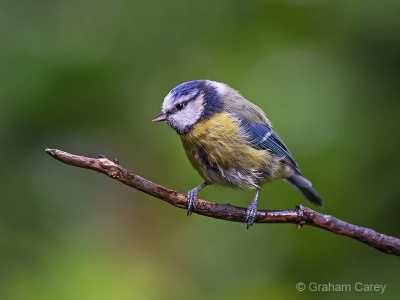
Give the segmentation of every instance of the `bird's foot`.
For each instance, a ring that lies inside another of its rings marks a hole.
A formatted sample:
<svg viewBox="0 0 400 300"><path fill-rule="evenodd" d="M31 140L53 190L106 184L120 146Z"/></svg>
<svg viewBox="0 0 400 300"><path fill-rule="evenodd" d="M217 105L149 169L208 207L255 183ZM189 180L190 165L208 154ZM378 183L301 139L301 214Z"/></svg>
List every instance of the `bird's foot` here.
<svg viewBox="0 0 400 300"><path fill-rule="evenodd" d="M189 216L193 213L192 212L196 210L196 204L198 196L198 192L203 188L209 184L208 182L204 182L204 183L198 186L193 189L189 190L187 196L187 216Z"/></svg>
<svg viewBox="0 0 400 300"><path fill-rule="evenodd" d="M193 189L188 191L187 198L187 216L190 216L192 213L192 211L195 211L196 202L197 202L198 193L198 189L196 188Z"/></svg>
<svg viewBox="0 0 400 300"><path fill-rule="evenodd" d="M258 188L255 196L253 200L252 200L247 208L246 213L246 215L247 229L253 225L257 212L257 207L259 190Z"/></svg>

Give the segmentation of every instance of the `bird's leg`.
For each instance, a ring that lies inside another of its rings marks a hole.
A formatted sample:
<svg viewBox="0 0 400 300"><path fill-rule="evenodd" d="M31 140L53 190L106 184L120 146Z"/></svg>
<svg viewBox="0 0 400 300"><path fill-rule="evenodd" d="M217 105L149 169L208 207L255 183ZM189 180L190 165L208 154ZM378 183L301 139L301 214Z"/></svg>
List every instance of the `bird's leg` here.
<svg viewBox="0 0 400 300"><path fill-rule="evenodd" d="M208 182L204 182L204 183L188 191L187 198L187 206L188 206L187 210L187 214L189 217L192 213L192 211L195 211L195 207L198 195L198 192L203 188L209 184Z"/></svg>
<svg viewBox="0 0 400 300"><path fill-rule="evenodd" d="M255 197L253 199L250 203L246 211L246 217L247 225L247 229L251 226L253 225L257 211L258 195L259 195L260 187L258 187L256 193Z"/></svg>

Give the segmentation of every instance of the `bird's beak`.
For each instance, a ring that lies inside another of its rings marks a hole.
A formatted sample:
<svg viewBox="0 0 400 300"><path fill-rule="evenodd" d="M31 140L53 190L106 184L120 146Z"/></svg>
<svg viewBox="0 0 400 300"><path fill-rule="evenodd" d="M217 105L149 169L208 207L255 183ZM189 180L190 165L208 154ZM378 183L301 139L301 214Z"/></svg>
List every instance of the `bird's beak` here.
<svg viewBox="0 0 400 300"><path fill-rule="evenodd" d="M152 121L155 122L165 121L167 118L167 114L166 114L162 112L156 116Z"/></svg>

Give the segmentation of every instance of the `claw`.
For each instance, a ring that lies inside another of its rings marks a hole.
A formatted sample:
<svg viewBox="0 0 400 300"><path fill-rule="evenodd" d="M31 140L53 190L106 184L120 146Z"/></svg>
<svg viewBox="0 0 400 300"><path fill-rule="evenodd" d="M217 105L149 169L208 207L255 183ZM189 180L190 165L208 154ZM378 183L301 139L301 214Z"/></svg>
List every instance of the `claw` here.
<svg viewBox="0 0 400 300"><path fill-rule="evenodd" d="M250 204L247 209L246 212L247 229L253 225L257 211L257 207L255 205L255 207Z"/></svg>
<svg viewBox="0 0 400 300"><path fill-rule="evenodd" d="M195 189L189 190L187 196L187 216L190 216L195 209L196 202L197 202L198 191L195 187Z"/></svg>
<svg viewBox="0 0 400 300"><path fill-rule="evenodd" d="M189 190L187 196L187 216L189 216L193 213L192 212L196 210L196 205L198 194L198 192L208 184L207 182L204 183L198 186L193 189Z"/></svg>
<svg viewBox="0 0 400 300"><path fill-rule="evenodd" d="M258 187L256 194L254 198L250 203L246 211L246 215L247 229L253 225L257 213L257 209L258 195L260 190Z"/></svg>

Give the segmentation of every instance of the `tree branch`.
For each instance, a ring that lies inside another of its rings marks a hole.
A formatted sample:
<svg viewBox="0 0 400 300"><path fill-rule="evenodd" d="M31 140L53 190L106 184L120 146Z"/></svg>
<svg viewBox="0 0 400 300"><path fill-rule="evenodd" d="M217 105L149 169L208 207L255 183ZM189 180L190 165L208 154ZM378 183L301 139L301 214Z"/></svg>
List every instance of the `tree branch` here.
<svg viewBox="0 0 400 300"><path fill-rule="evenodd" d="M301 205L292 210L258 210L254 223L291 223L296 224L299 229L304 225L312 226L326 230L336 234L347 236L353 238L379 250L385 253L400 256L400 239L382 234L370 229L354 225L343 221L329 215L322 214ZM163 187L130 172L121 166L117 160L111 161L104 156L100 155L98 159L75 155L56 149L46 149L45 151L54 158L69 165L97 171L136 189L160 199L178 208L187 209L187 199L186 195ZM199 199L197 200L194 213L223 220L239 222L246 222L246 209L226 204L218 204Z"/></svg>

